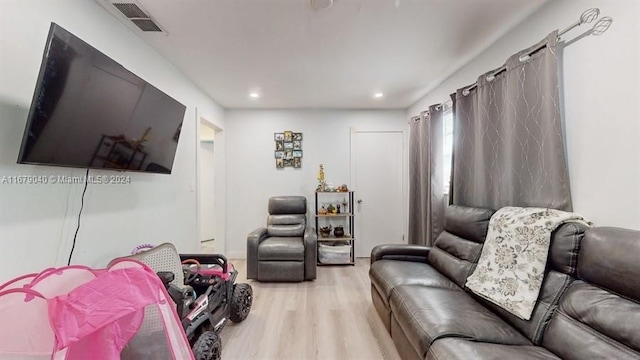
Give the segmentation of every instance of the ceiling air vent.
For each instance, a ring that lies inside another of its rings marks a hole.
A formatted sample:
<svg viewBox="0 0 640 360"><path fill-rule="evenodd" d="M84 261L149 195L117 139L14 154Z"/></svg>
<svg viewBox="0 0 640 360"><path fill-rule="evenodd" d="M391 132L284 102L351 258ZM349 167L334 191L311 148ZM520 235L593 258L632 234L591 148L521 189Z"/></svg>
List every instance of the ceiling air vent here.
<svg viewBox="0 0 640 360"><path fill-rule="evenodd" d="M148 32L160 32L162 31L152 20L148 19L132 19L131 21L143 31Z"/></svg>
<svg viewBox="0 0 640 360"><path fill-rule="evenodd" d="M129 2L125 3L119 2L112 2L113 6L131 21L135 25L143 31L146 32L162 32L162 29L154 22L152 18L143 11L137 4Z"/></svg>

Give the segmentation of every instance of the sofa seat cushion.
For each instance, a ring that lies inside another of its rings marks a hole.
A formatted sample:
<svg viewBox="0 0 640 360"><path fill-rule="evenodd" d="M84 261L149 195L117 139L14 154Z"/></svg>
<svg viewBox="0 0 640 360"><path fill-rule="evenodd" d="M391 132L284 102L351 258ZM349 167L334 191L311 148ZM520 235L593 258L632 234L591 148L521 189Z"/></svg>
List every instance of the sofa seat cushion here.
<svg viewBox="0 0 640 360"><path fill-rule="evenodd" d="M507 359L530 360L542 360L561 359L545 348L539 346L519 345L509 345L479 342L470 341L456 338L444 338L435 341L429 349L426 360L437 360L448 359L453 360L457 359L464 360L472 359L489 360L503 360Z"/></svg>
<svg viewBox="0 0 640 360"><path fill-rule="evenodd" d="M391 260L379 260L371 265L369 273L372 284L380 294L387 308L389 304L389 298L394 287L405 284L408 285L419 285L443 288L454 290L463 291L457 285L432 267L425 263Z"/></svg>
<svg viewBox="0 0 640 360"><path fill-rule="evenodd" d="M259 243L258 250L258 260L265 261L304 261L304 246L302 237L270 237Z"/></svg>
<svg viewBox="0 0 640 360"><path fill-rule="evenodd" d="M500 318L475 300L466 292L440 288L410 285L399 285L393 289L389 301L392 313L409 342L423 359L429 347L434 341L441 338L450 337L464 338L476 341L516 345L533 345L530 341Z"/></svg>

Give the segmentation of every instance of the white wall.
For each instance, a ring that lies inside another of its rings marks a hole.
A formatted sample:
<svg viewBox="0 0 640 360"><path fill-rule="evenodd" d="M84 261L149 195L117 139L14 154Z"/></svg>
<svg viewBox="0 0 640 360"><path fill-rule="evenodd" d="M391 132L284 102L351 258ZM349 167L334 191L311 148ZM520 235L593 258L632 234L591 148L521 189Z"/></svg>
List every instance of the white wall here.
<svg viewBox="0 0 640 360"><path fill-rule="evenodd" d="M324 165L327 182L339 185L344 183L350 186L350 127L366 130L378 130L385 129L405 131L408 129L406 113L400 110L388 111L379 110L365 111L327 110L227 110L225 114L226 127L227 177L227 255L233 258L244 258L246 254L246 237L249 232L266 224L268 198L277 195L302 195L307 197L309 209L313 209L314 193L317 183L317 175L320 162ZM303 152L302 169L289 168L275 169L273 133L286 131L303 132L302 148Z"/></svg>
<svg viewBox="0 0 640 360"><path fill-rule="evenodd" d="M443 102L449 99L449 94L459 88L475 82L477 76L504 63L508 56L537 42L554 29L562 29L575 22L583 11L592 7L600 8L602 16L610 16L614 21L610 29L599 37L589 36L565 47L562 79L564 86L564 103L568 161L574 210L590 219L598 226L617 226L640 230L640 93L638 84L640 79L640 25L640 3L636 0L594 0L586 1L560 0L550 2L408 109L408 116L417 114L431 104ZM569 40L589 29L590 25L586 24L566 34L563 39Z"/></svg>
<svg viewBox="0 0 640 360"><path fill-rule="evenodd" d="M224 112L170 64L95 2L84 0L42 0L38 1L4 0L0 14L0 121L0 177L15 175L51 175L82 176L85 170L41 166L17 165L16 161L50 23L55 22L119 62L128 69L187 106L172 175L122 173L131 177L131 185L88 185L73 262L102 267L112 258L127 254L136 244L174 242L181 251L197 251L199 247L197 236L195 187L196 171L196 106L200 115L224 129ZM83 185L21 185L0 183L0 282L24 273L66 264L76 226ZM92 170L93 175L111 175L119 173ZM224 159L224 145L217 152ZM224 182L217 189L224 191ZM219 143L224 144L223 132ZM225 198L218 194L222 204Z"/></svg>

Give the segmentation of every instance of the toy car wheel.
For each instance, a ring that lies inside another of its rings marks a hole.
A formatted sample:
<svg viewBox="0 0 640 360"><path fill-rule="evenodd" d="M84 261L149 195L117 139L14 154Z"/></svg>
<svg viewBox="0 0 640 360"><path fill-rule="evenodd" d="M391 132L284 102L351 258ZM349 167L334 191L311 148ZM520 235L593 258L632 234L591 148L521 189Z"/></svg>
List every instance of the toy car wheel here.
<svg viewBox="0 0 640 360"><path fill-rule="evenodd" d="M221 340L220 336L211 331L204 331L200 336L193 346L193 350L194 356L196 360L220 360L221 358L222 347Z"/></svg>
<svg viewBox="0 0 640 360"><path fill-rule="evenodd" d="M240 322L244 320L248 315L250 311L252 304L252 288L249 284L242 283L234 285L234 287L231 304L230 305L230 314L229 319L234 322Z"/></svg>

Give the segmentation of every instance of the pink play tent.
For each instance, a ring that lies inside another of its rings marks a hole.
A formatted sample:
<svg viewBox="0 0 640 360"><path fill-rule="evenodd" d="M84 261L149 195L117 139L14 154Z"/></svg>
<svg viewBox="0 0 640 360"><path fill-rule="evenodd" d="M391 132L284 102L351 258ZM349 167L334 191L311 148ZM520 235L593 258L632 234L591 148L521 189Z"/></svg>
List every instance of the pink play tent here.
<svg viewBox="0 0 640 360"><path fill-rule="evenodd" d="M38 274L29 274L0 285L0 360L50 359L81 360L112 360L117 359L134 360L193 359L190 347L176 313L175 307L159 278L149 267L135 260L123 259L110 264L108 269L97 270L82 266L71 266L55 269L47 269Z"/></svg>

